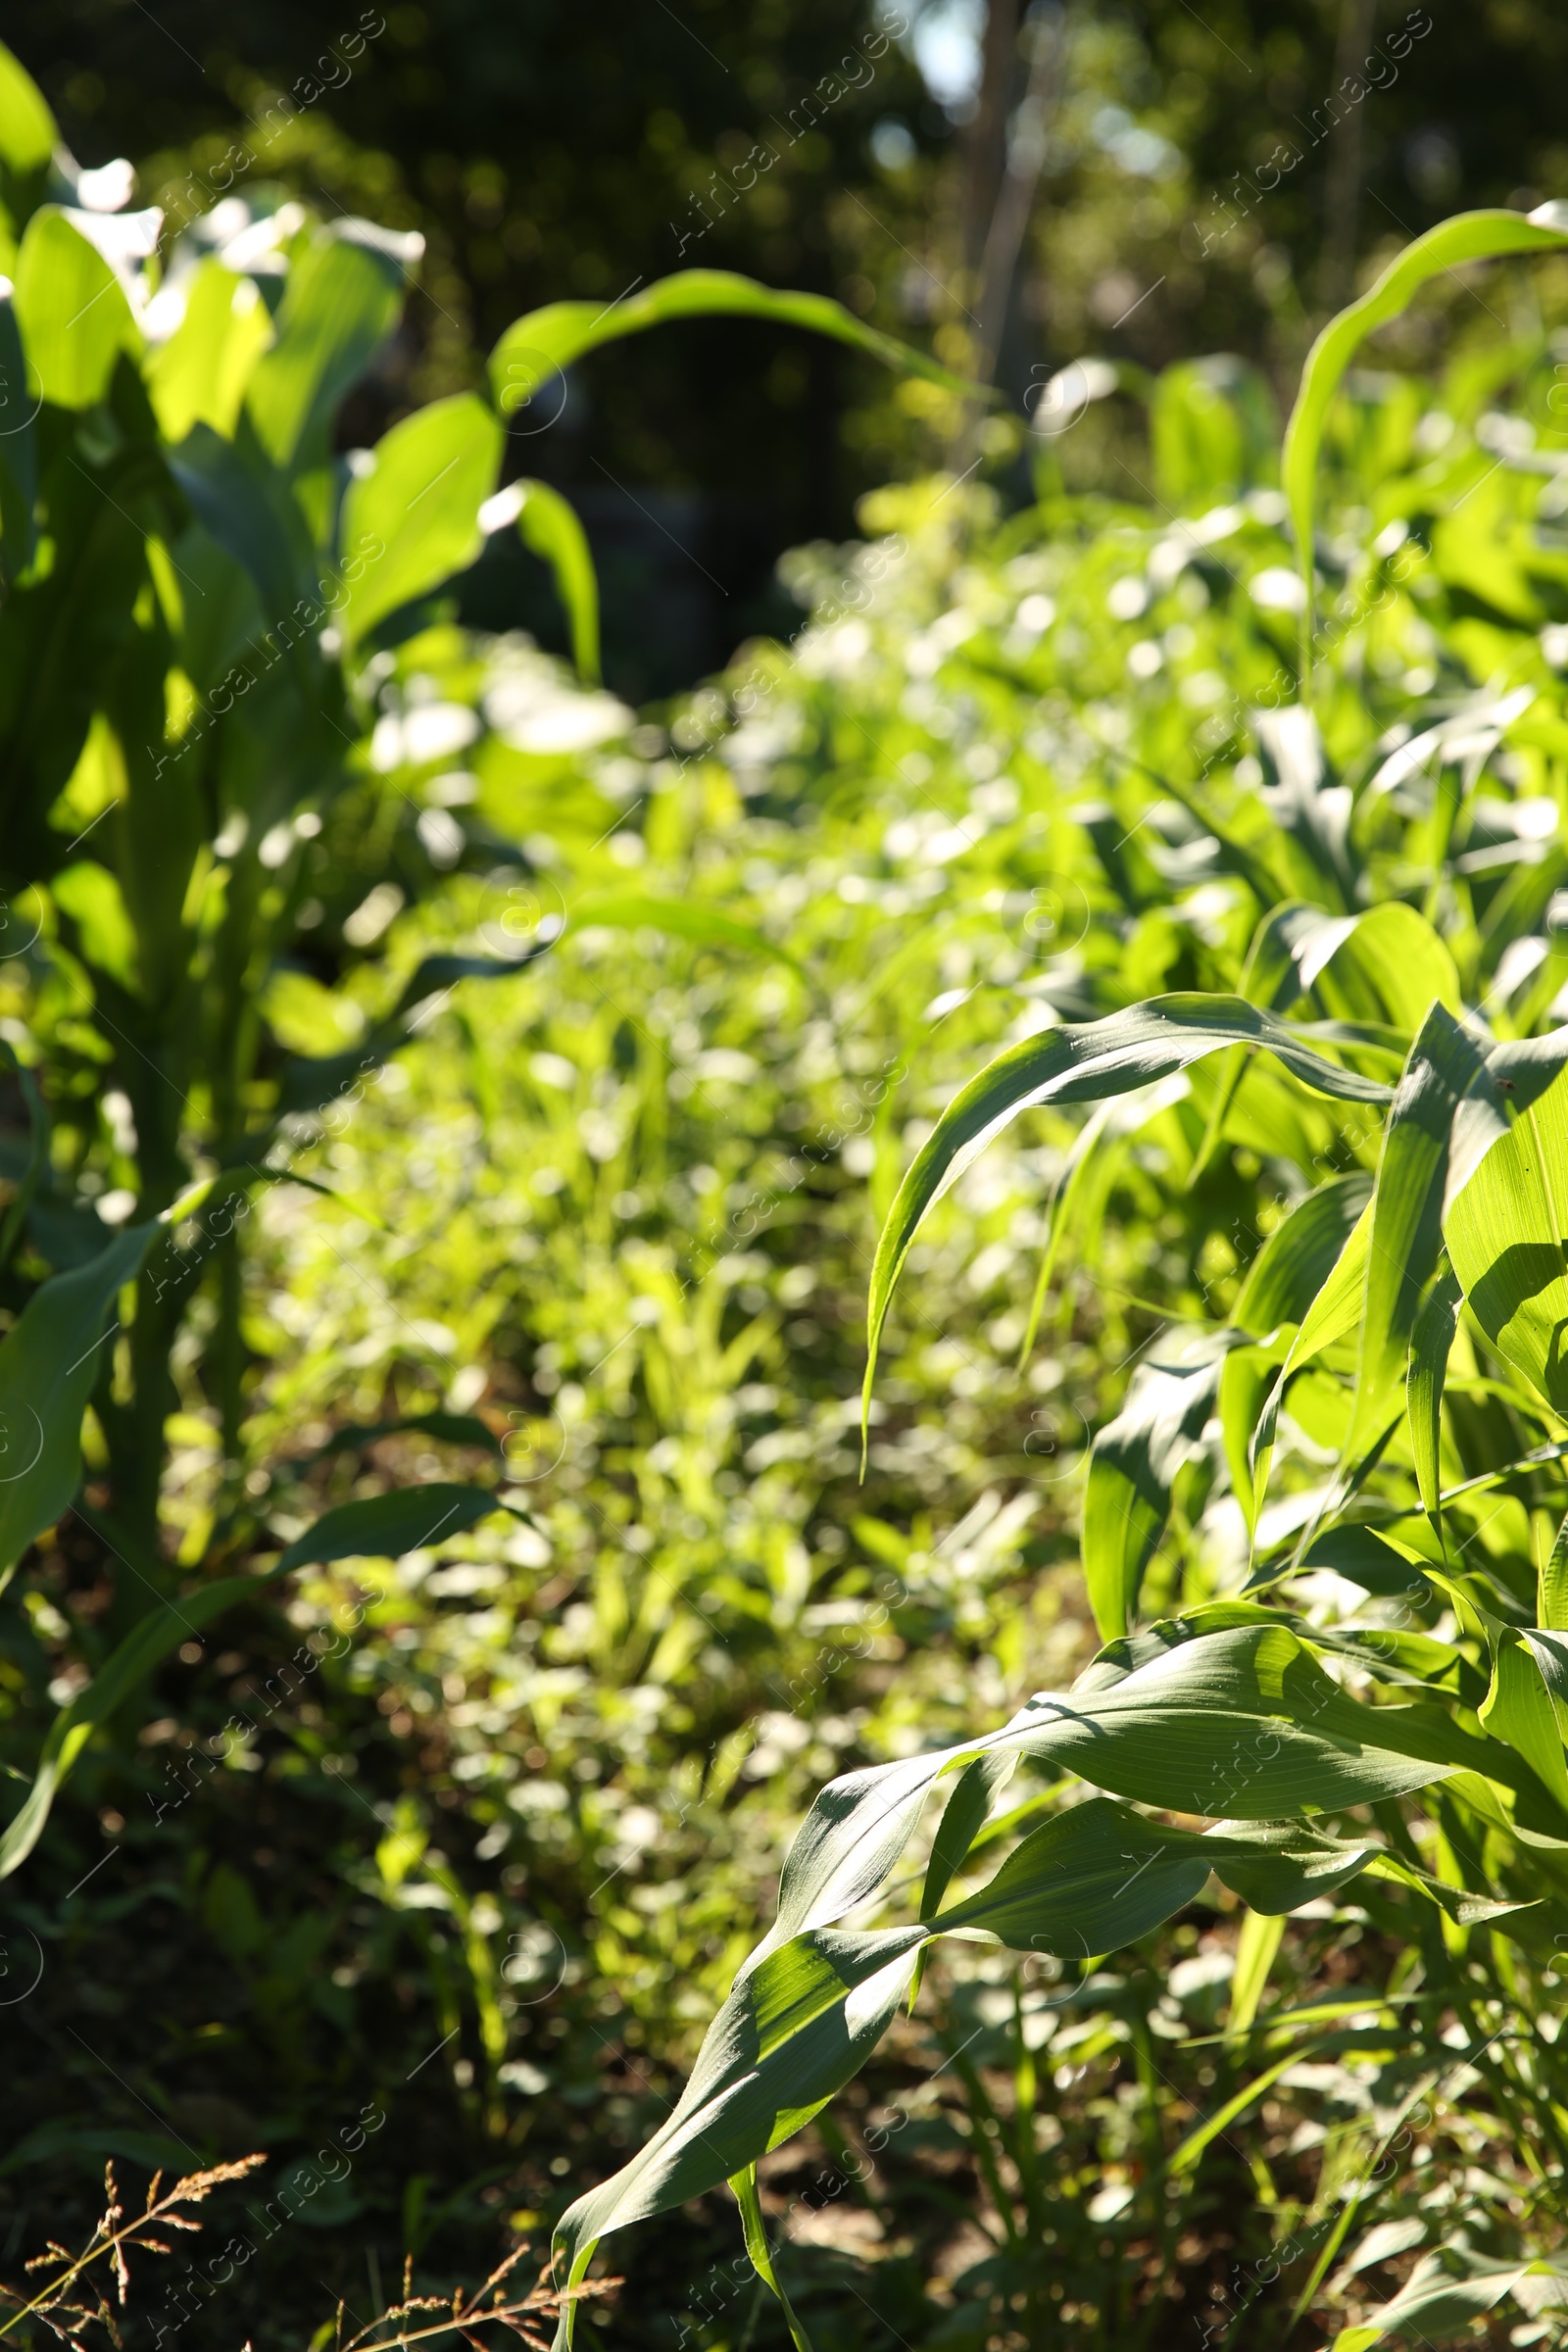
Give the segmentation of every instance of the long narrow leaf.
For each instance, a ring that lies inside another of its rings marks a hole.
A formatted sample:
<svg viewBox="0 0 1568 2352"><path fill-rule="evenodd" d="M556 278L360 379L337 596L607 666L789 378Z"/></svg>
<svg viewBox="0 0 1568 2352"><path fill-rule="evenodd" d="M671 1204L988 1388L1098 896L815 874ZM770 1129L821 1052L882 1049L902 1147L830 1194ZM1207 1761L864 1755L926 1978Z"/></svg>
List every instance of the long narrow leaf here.
<svg viewBox="0 0 1568 2352"><path fill-rule="evenodd" d="M1307 600L1303 615L1303 649L1311 643L1315 493L1318 457L1330 404L1357 349L1368 334L1399 314L1425 282L1464 264L1516 253L1552 251L1568 242L1568 214L1560 203L1550 203L1526 216L1499 209L1463 213L1439 224L1406 247L1360 299L1336 316L1319 334L1309 351L1285 436L1282 470ZM1310 657L1303 651L1303 671Z"/></svg>
<svg viewBox="0 0 1568 2352"><path fill-rule="evenodd" d="M519 318L499 339L488 362L491 386L498 406L506 416L550 393L551 380L581 357L602 345L678 319L712 316L749 317L808 329L862 350L893 368L920 374L958 394L976 389L915 350L867 325L837 302L822 295L770 289L735 272L693 270L674 273L626 300L604 305L589 301L559 301Z"/></svg>
<svg viewBox="0 0 1568 2352"><path fill-rule="evenodd" d="M880 1238L872 1272L868 1309L868 1354L862 1406L869 1406L880 1337L901 1267L922 1220L972 1160L1024 1108L1050 1102L1102 1101L1185 1067L1230 1044L1250 1044L1270 1052L1301 1082L1330 1097L1372 1103L1391 1101L1390 1089L1318 1055L1278 1019L1238 998L1182 994L1157 998L1096 1022L1062 1025L1023 1042L999 1057L960 1090L908 1168Z"/></svg>

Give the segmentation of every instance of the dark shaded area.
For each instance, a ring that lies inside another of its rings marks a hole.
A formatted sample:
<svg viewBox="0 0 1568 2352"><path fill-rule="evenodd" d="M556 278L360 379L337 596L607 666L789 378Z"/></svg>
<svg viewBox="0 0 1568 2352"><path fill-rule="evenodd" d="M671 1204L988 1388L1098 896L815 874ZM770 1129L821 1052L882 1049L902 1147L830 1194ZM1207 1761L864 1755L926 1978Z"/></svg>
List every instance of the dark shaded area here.
<svg viewBox="0 0 1568 2352"><path fill-rule="evenodd" d="M188 0L18 0L5 28L86 163L127 152L142 166L142 197L203 210L226 188L279 176L322 204L423 229L430 243L422 293L394 365L353 409L353 437L369 439L399 407L471 378L477 357L520 312L558 298L605 302L683 266L722 267L827 293L903 334L957 337L974 300L958 250L997 176L1004 106L958 140L907 54L858 0L632 0L609 13L533 0L500 10L466 0L328 9L299 0L242 0L219 13ZM1263 362L1287 389L1322 305L1344 295L1358 258L1473 202L1529 205L1568 185L1568 22L1542 0L1494 0L1465 11L1339 0L1245 0L1198 13L1176 0L1065 13L1071 39L1007 337L1004 373L1015 396L1036 370L1096 348L1155 368L1191 352L1229 349ZM859 492L941 452L875 365L781 330L686 325L599 354L575 373L567 415L515 444L510 465L565 487L585 514L604 576L609 675L630 696L664 693L720 663L749 630L788 618L770 572L785 546L850 531ZM533 568L520 559L470 582L465 614L564 641ZM1130 129L1167 143L1164 164L1127 144ZM229 150L249 138L253 163L236 177Z"/></svg>

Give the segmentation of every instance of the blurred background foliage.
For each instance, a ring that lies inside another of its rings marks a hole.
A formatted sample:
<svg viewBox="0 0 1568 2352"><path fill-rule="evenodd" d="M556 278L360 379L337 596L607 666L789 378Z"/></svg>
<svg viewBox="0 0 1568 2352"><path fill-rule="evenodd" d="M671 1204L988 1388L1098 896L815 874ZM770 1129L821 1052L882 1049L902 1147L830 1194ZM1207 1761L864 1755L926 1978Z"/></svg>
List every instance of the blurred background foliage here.
<svg viewBox="0 0 1568 2352"><path fill-rule="evenodd" d="M1092 351L1145 369L1222 350L1260 364L1284 405L1311 328L1388 250L1463 205L1531 205L1562 185L1568 114L1568 25L1546 0L1484 0L1462 12L1365 0L1228 0L1200 14L1178 0L1098 5L933 0L871 12L858 0L629 0L611 17L538 0L500 12L464 0L325 9L309 0L241 0L218 12L189 0L16 0L7 30L84 164L130 156L143 201L200 210L260 176L430 239L422 290L394 352L343 419L350 440L368 441L406 406L471 381L482 350L520 312L558 297L611 301L679 266L716 266L829 293L895 333L928 334L955 365L973 361L984 235L1007 147L1038 101L1039 173L1001 339L1000 373L1014 408L1053 368ZM718 324L616 346L575 370L560 416L514 420L514 468L566 486L587 519L605 580L611 680L635 698L692 682L755 629L786 620L772 567L785 546L847 532L858 494L941 454L931 393L803 335ZM513 546L469 585L466 618L556 631L543 570ZM1135 449L1087 434L1072 460L1136 466ZM258 159L235 178L236 146Z"/></svg>
<svg viewBox="0 0 1568 2352"><path fill-rule="evenodd" d="M1235 970L1255 912L1193 816L1140 763L1246 805L1262 779L1245 714L1284 681L1297 631L1274 434L1313 320L1391 245L1459 204L1557 192L1568 36L1544 5L1433 13L1274 6L1194 13L1178 3L996 22L994 84L1050 119L998 371L1014 404L1066 361L1102 353L1121 374L1058 441L995 420L988 483L879 488L951 454L953 410L781 330L695 326L594 356L556 421L516 435L510 467L561 482L586 514L606 582L612 710L526 642L471 637L445 614L375 658L376 730L312 869L320 951L273 978L265 1017L293 1052L353 1046L430 948L525 935L558 906L639 891L748 925L752 943L575 921L558 953L489 996L470 991L338 1121L301 1128L297 1167L343 1197L269 1189L244 1309L251 1498L280 1539L346 1496L442 1475L496 1479L525 1515L385 1567L324 1572L183 1647L118 1737L90 1748L5 1917L3 2262L91 2228L105 2154L134 2170L267 2147L301 2218L271 2230L236 2192L215 2213L255 2251L225 2283L180 2260L138 2296L126 2339L296 2350L336 2299L376 2309L411 2254L425 2284L480 2275L505 2225L536 2232L655 2128L767 1899L786 1833L825 1776L970 1730L1089 1656L1070 1474L1158 1319L1228 1300L1274 1209L1279 1095L1195 1178L1196 1102L1173 1093L1084 1198L1039 1348L1017 1368L1049 1196L1078 1130L1052 1113L969 1174L909 1263L859 1486L855 1436L866 1270L896 1175L952 1090L1002 1038ZM18 2L7 28L88 166L124 152L176 218L261 181L224 159L273 114L265 177L430 240L404 329L341 416L343 446L470 377L495 331L531 303L602 296L697 262L824 290L966 365L979 338L977 235L1004 150L975 86L985 25L927 10L795 141L786 127L836 64L879 37L859 9L633 1L621 12L228 8ZM1235 1963L1235 1916L1206 1902L1075 1990L946 1960L861 2084L763 2171L768 2212L822 2352L1033 2346L1016 2315L1052 2298L1054 2344L1270 2343L1408 2082L1412 2047L1379 2010L1277 2080L1251 2119L1168 2175L1170 2154L1241 2079L1217 2030ZM1354 778L1491 681L1537 690L1474 771L1451 887L1488 984L1537 1019L1562 984L1568 559L1561 542L1560 264L1456 283L1381 342L1334 419L1322 563L1332 613L1320 711L1336 770ZM1456 2232L1498 2256L1559 2224L1496 2075L1456 2060L1389 2192L1395 2254ZM737 2273L735 2215L716 2198L626 2245L629 2283L587 2339L661 2352L772 2352L782 2327ZM114 1588L102 1549L68 1520L29 1561L0 1655L8 1770L87 1671ZM1521 2047L1559 2115L1553 1975L1467 1929L1419 1952L1429 1995ZM1269 1987L1273 2011L1417 1983L1399 1923L1327 1900L1292 1921ZM187 1567L202 1560L224 1469L196 1316L179 1382L164 1527ZM0 1035L70 1061L73 1009L49 940L0 965ZM545 575L519 555L468 576L456 617L563 645ZM84 1207L127 1180L122 1108L87 1078L57 1175ZM1195 1480L1162 1571L1188 1598L1224 1585L1234 1533ZM1348 114L1361 144L1310 136L1341 59L1404 28L1397 77ZM1430 809L1380 817L1381 879L1404 888ZM416 1413L481 1414L508 1459L431 1428L377 1434ZM1302 158L1261 201L1237 187L1288 136ZM1528 1558L1529 1514L1510 1496L1488 1552ZM716 198L766 135L781 151L757 191ZM389 838L406 887L372 888L367 846ZM1329 2308L1389 2286L1373 2261ZM369 2125L344 2177L321 2151Z"/></svg>

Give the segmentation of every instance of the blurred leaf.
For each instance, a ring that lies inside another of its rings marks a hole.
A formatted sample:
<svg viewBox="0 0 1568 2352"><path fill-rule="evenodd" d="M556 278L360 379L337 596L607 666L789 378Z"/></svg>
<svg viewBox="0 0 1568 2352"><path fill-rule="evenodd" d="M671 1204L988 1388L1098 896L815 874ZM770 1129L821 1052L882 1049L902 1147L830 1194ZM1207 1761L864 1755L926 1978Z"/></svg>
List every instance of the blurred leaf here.
<svg viewBox="0 0 1568 2352"><path fill-rule="evenodd" d="M376 1556L395 1558L460 1535L488 1515L509 1508L490 1492L439 1481L349 1501L326 1512L312 1528L287 1545L271 1573L282 1575L308 1563L324 1564L344 1557Z"/></svg>
<svg viewBox="0 0 1568 2352"><path fill-rule="evenodd" d="M171 443L182 443L196 426L204 425L226 440L233 439L253 369L273 338L270 318L254 280L212 257L200 263L189 279L181 324L150 353L143 373L163 436Z"/></svg>
<svg viewBox="0 0 1568 2352"><path fill-rule="evenodd" d="M103 399L120 353L139 351L142 341L125 293L110 265L56 206L44 206L34 214L24 236L16 264L15 314L22 332L28 368L37 377L44 400L69 411L88 408Z"/></svg>
<svg viewBox="0 0 1568 2352"><path fill-rule="evenodd" d="M352 478L342 504L338 557L348 590L336 607L346 642L357 645L386 615L442 585L476 559L483 542L478 511L494 487L504 437L495 417L475 396L466 392L431 404L390 428Z"/></svg>
<svg viewBox="0 0 1568 2352"><path fill-rule="evenodd" d="M1248 2032L1255 2018L1284 1936L1284 1914L1270 1916L1249 1907L1245 1910L1237 1939L1235 1966L1225 2032L1228 2040L1238 2040Z"/></svg>
<svg viewBox="0 0 1568 2352"><path fill-rule="evenodd" d="M331 417L343 396L358 379L396 323L402 305L405 269L389 252L353 234L354 222L319 230L292 260L270 348L259 359L251 377L245 404L267 454L281 468L298 470L325 462Z"/></svg>
<svg viewBox="0 0 1568 2352"><path fill-rule="evenodd" d="M22 176L41 170L50 160L59 138L57 123L39 88L12 51L0 43L0 160L8 172Z"/></svg>
<svg viewBox="0 0 1568 2352"><path fill-rule="evenodd" d="M514 486L522 493L516 524L522 543L551 566L560 600L567 617L576 671L583 683L598 684L601 676L598 582L586 535L573 508L560 493L541 481L523 480Z"/></svg>
<svg viewBox="0 0 1568 2352"><path fill-rule="evenodd" d="M590 896L576 902L569 911L573 921L583 927L595 925L628 930L651 929L688 940L699 945L734 948L802 969L795 956L755 927L739 923L716 909L693 901L665 900L649 896L616 894L605 896Z"/></svg>
<svg viewBox="0 0 1568 2352"><path fill-rule="evenodd" d="M100 1253L82 1268L54 1276L37 1287L0 1346L0 1588L8 1581L28 1544L60 1518L74 1498L81 1477L81 1420L101 1366L101 1350L119 1328L118 1320L106 1335L103 1324L122 1287L134 1278L160 1226L150 1221L105 1237Z"/></svg>
<svg viewBox="0 0 1568 2352"><path fill-rule="evenodd" d="M823 334L866 352L892 368L921 375L957 394L976 390L920 353L867 325L834 300L818 294L775 291L737 273L693 269L674 273L629 298L607 306L591 301L553 303L518 318L499 339L488 364L493 397L506 416L536 397L547 398L553 379L582 356L604 344L677 319L716 315L759 318Z"/></svg>

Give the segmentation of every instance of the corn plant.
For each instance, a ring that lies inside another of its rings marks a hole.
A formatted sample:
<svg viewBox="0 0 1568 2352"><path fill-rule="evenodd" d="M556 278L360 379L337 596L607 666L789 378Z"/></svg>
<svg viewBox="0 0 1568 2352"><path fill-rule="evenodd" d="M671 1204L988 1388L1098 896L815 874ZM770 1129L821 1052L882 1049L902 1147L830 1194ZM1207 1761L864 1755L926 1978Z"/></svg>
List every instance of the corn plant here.
<svg viewBox="0 0 1568 2352"><path fill-rule="evenodd" d="M1232 2034L1247 2048L1287 1915L1346 1886L1419 1955L1431 1997L1458 2011L1456 2045L1541 2136L1543 2188L1560 2155L1557 2071L1483 2031L1470 1940L1487 1934L1506 1984L1550 1967L1553 1928L1568 1893L1568 1528L1559 1463L1568 1457L1561 1339L1568 1312L1568 1028L1544 1030L1561 965L1544 939L1527 956L1540 989L1499 968L1524 887L1481 921L1450 850L1456 819L1469 817L1486 753L1425 789L1401 860L1385 869L1371 852L1388 796L1443 760L1444 723L1342 782L1304 707L1255 723L1267 797L1226 811L1158 774L1212 860L1251 895L1257 927L1229 988L1152 997L1025 1037L957 1092L917 1152L890 1207L871 1276L866 1401L901 1269L941 1196L1013 1120L1038 1107L1096 1104L1057 1190L1037 1315L1118 1105L1183 1101L1185 1145L1169 1174L1178 1195L1232 1152L1273 1169L1276 1204L1226 1315L1158 1334L1086 1458L1081 1540L1084 1578L1103 1647L1069 1691L1038 1693L997 1732L843 1776L819 1794L786 1855L775 1923L739 1971L673 2114L623 2170L572 2205L556 2234L559 2275L580 2280L601 2237L728 2181L740 2205L748 2251L803 2345L767 2242L756 2168L850 2082L918 1984L930 1946L949 1936L1092 1967L1196 1901L1212 1875L1243 1906ZM1314 463L1332 394L1360 337L1453 260L1561 244L1550 207L1536 217L1469 215L1423 239L1314 348L1286 443L1286 471L1302 575L1304 690L1312 652ZM1513 2254L1494 2254L1462 2232L1419 2267L1395 2301L1343 2333L1345 2352L1393 2331L1431 2335L1512 2295L1530 2312L1564 2296L1544 2203ZM1215 1596L1198 1574L1190 1530L1206 1495L1227 1495L1244 1534L1236 1577ZM1273 2057L1170 2161L1188 2163L1292 2061ZM1374 2188L1349 2194L1296 2305L1305 2310ZM893 1882L934 1790L945 1798L914 1896ZM1002 1788L1025 1760L1053 1784L1055 1801L997 1813ZM982 1885L970 1857L1018 1838ZM1324 1608L1324 1571L1363 1601ZM1439 2055L1416 2034L1414 2062L1436 2081Z"/></svg>
<svg viewBox="0 0 1568 2352"><path fill-rule="evenodd" d="M23 1464L4 1486L1 1575L74 1503L125 1565L109 1621L122 1645L60 1722L2 1859L21 1859L79 1743L191 1620L166 1607L176 1581L159 1541L165 1424L176 1401L170 1362L198 1292L215 1293L202 1365L231 1474L212 1548L240 1553L257 1534L243 1492L244 1357L238 1230L256 1189L285 1170L289 1125L353 1093L462 978L513 974L552 940L545 923L512 950L430 955L384 985L351 1051L290 1052L286 1004L372 951L399 907L456 860L527 862L520 850L450 818L434 849L416 804L378 783L374 699L382 642L512 524L556 569L583 672L597 672L596 590L580 525L558 494L526 480L498 489L510 417L563 383L564 368L604 341L699 313L760 316L831 334L898 366L930 367L820 297L775 293L725 273L687 271L618 306L556 303L509 328L489 360L484 388L429 404L348 457L333 448L337 411L394 334L419 243L350 219L323 225L279 197L232 203L174 242L158 273L159 217L91 211L41 96L8 52L0 60L0 193L14 274L1 305L0 708L10 944L44 974L54 1015L15 1074L25 1116L0 1250L14 1324L0 1349L8 1437ZM412 1505L427 1524L466 1524L491 1503L480 1491L440 1488ZM81 1502L79 1432L90 1406L103 1494ZM356 1517L321 1540L347 1549L392 1540ZM472 738L429 745L428 768ZM489 1442L476 1422L444 1433Z"/></svg>

